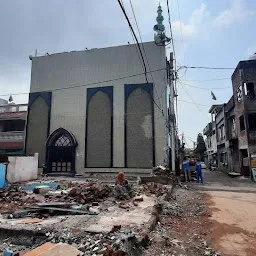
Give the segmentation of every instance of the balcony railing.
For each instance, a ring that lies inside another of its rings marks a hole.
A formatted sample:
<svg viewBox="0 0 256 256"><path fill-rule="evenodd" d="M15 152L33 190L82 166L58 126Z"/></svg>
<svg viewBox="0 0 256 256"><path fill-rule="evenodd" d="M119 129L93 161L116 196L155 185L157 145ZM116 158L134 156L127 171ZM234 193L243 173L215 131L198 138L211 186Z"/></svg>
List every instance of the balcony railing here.
<svg viewBox="0 0 256 256"><path fill-rule="evenodd" d="M204 128L203 133L205 135L209 134L212 130L212 123L208 123L206 127Z"/></svg>
<svg viewBox="0 0 256 256"><path fill-rule="evenodd" d="M22 142L24 139L24 131L12 131L8 132L0 132L0 142Z"/></svg>
<svg viewBox="0 0 256 256"><path fill-rule="evenodd" d="M28 105L26 104L7 104L9 105L0 106L0 113L6 113L21 112L27 111Z"/></svg>

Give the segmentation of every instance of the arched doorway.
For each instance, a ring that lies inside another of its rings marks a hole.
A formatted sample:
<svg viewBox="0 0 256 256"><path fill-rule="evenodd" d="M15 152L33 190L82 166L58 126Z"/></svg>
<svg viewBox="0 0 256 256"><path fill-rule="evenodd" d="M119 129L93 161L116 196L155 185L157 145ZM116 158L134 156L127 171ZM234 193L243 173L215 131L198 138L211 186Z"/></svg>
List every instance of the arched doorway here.
<svg viewBox="0 0 256 256"><path fill-rule="evenodd" d="M62 128L59 128L52 133L47 140L46 146L47 148L47 174L66 174L75 175L75 162L77 142L73 134L70 133L66 130Z"/></svg>

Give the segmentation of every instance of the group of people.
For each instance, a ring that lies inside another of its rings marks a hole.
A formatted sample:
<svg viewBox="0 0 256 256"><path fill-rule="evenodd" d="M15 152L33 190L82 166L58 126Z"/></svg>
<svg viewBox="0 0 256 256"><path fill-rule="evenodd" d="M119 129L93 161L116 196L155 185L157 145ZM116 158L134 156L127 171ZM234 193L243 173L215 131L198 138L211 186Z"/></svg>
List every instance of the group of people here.
<svg viewBox="0 0 256 256"><path fill-rule="evenodd" d="M185 175L185 177L186 181L190 182L191 180L191 175L190 162L189 158L185 157L184 158L183 163L183 167ZM203 178L202 173L201 162L197 159L195 164L195 168L197 183L201 182L202 184L203 182Z"/></svg>

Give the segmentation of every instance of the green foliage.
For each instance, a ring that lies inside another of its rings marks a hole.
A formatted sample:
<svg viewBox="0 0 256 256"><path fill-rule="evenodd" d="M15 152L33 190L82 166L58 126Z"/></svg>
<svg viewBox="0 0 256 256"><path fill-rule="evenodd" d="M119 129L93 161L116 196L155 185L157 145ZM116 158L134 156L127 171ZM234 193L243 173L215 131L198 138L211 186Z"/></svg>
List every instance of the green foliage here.
<svg viewBox="0 0 256 256"><path fill-rule="evenodd" d="M204 139L202 134L200 132L197 137L197 146L195 150L197 152L201 155L203 155L206 150L206 147Z"/></svg>

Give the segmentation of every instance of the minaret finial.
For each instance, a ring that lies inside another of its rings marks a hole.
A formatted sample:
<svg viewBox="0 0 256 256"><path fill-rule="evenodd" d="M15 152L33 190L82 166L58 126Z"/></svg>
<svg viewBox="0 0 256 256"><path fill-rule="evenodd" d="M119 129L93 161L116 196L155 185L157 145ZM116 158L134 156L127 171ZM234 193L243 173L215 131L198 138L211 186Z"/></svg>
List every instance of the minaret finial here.
<svg viewBox="0 0 256 256"><path fill-rule="evenodd" d="M164 18L162 14L162 9L159 1L159 4L157 12L158 14L156 18L157 23L154 27L154 30L156 33L154 37L155 41L157 45L165 45L165 42L168 42L169 40L165 35L165 25L164 27L163 22Z"/></svg>

